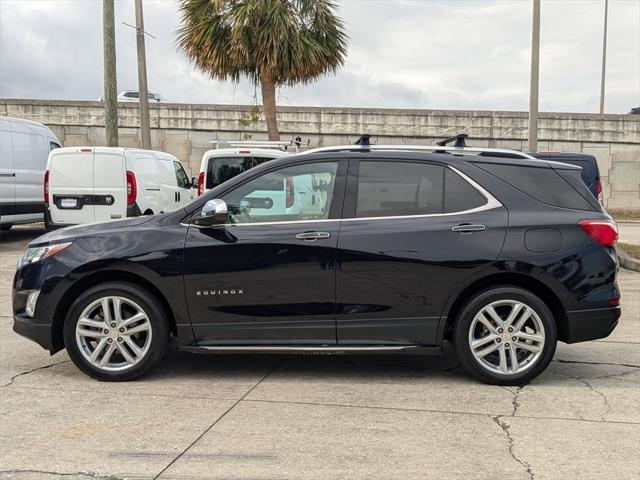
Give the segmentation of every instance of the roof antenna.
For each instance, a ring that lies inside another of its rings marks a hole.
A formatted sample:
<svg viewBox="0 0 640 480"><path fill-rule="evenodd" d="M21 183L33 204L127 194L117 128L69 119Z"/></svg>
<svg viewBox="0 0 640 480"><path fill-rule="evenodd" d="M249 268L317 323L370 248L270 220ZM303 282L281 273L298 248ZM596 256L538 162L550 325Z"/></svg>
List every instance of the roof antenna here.
<svg viewBox="0 0 640 480"><path fill-rule="evenodd" d="M462 148L467 147L465 140L468 138L468 134L461 133L443 140L437 142L436 144L439 146L445 146L449 143L455 141L454 147L458 148Z"/></svg>
<svg viewBox="0 0 640 480"><path fill-rule="evenodd" d="M370 139L371 135L369 134L362 134L359 138L355 143L356 145L369 146L370 146Z"/></svg>

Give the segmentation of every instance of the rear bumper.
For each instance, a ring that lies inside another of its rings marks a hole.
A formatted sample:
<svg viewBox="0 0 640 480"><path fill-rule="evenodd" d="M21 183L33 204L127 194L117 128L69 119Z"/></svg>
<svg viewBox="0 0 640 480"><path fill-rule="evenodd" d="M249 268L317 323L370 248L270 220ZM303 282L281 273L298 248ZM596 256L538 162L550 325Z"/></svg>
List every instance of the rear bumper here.
<svg viewBox="0 0 640 480"><path fill-rule="evenodd" d="M617 325L621 314L621 306L615 307L573 311L567 312L567 323L568 329L566 343L574 343L604 338L610 335Z"/></svg>

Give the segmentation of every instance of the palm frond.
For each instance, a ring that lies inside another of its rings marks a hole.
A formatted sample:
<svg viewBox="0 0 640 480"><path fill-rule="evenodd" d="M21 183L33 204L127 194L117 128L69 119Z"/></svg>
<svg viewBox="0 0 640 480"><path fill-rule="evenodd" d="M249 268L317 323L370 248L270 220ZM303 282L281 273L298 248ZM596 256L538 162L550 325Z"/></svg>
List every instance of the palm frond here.
<svg viewBox="0 0 640 480"><path fill-rule="evenodd" d="M264 77L279 84L307 83L326 73L335 72L344 64L348 39L342 22L335 12L336 8L331 0L182 0L179 6L183 26L177 32L177 48L202 71L214 78L237 81L244 75L256 84Z"/></svg>

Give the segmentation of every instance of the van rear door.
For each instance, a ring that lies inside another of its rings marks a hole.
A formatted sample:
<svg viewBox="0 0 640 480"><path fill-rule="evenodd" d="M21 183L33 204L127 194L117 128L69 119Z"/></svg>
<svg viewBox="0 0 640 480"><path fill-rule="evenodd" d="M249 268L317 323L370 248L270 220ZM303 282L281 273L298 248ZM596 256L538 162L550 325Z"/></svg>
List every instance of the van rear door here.
<svg viewBox="0 0 640 480"><path fill-rule="evenodd" d="M11 223L14 217L15 209L15 173L13 163L13 151L9 121L0 118L0 218L3 223Z"/></svg>
<svg viewBox="0 0 640 480"><path fill-rule="evenodd" d="M57 224L77 224L94 222L94 205L92 204L94 171L94 149L82 148L77 149L58 149L51 152L48 165L49 173L49 201L52 223Z"/></svg>
<svg viewBox="0 0 640 480"><path fill-rule="evenodd" d="M98 222L106 221L114 219L126 218L127 214L127 192L126 179L125 156L122 152L105 151L101 149L96 149L94 156L94 172L93 177L94 189L93 193L94 205L94 220Z"/></svg>

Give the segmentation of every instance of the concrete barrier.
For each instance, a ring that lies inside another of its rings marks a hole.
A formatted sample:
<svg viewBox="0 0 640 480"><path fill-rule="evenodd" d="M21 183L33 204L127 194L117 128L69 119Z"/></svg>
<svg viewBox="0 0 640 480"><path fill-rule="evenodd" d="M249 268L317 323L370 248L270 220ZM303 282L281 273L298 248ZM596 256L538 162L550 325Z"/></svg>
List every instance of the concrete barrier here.
<svg viewBox="0 0 640 480"><path fill-rule="evenodd" d="M473 145L511 148L527 150L527 113L521 112L298 107L279 107L278 112L279 125L283 140L299 136L312 146L327 146L354 142L361 133L371 133L375 143L406 144L433 144L436 140L462 132L469 134L469 143ZM610 208L627 208L640 209L640 116L563 113L541 113L539 125L539 150L556 150L591 153L597 158L602 177L605 205ZM211 139L266 139L266 126L263 119L250 122L250 106L232 105L160 104L151 106L152 147L178 156L192 176L197 174L203 153L210 148ZM1 99L0 114L39 121L53 129L66 146L83 145L105 145L103 103L97 102L13 99ZM119 108L120 146L139 147L139 127L138 107L136 103L120 103Z"/></svg>

